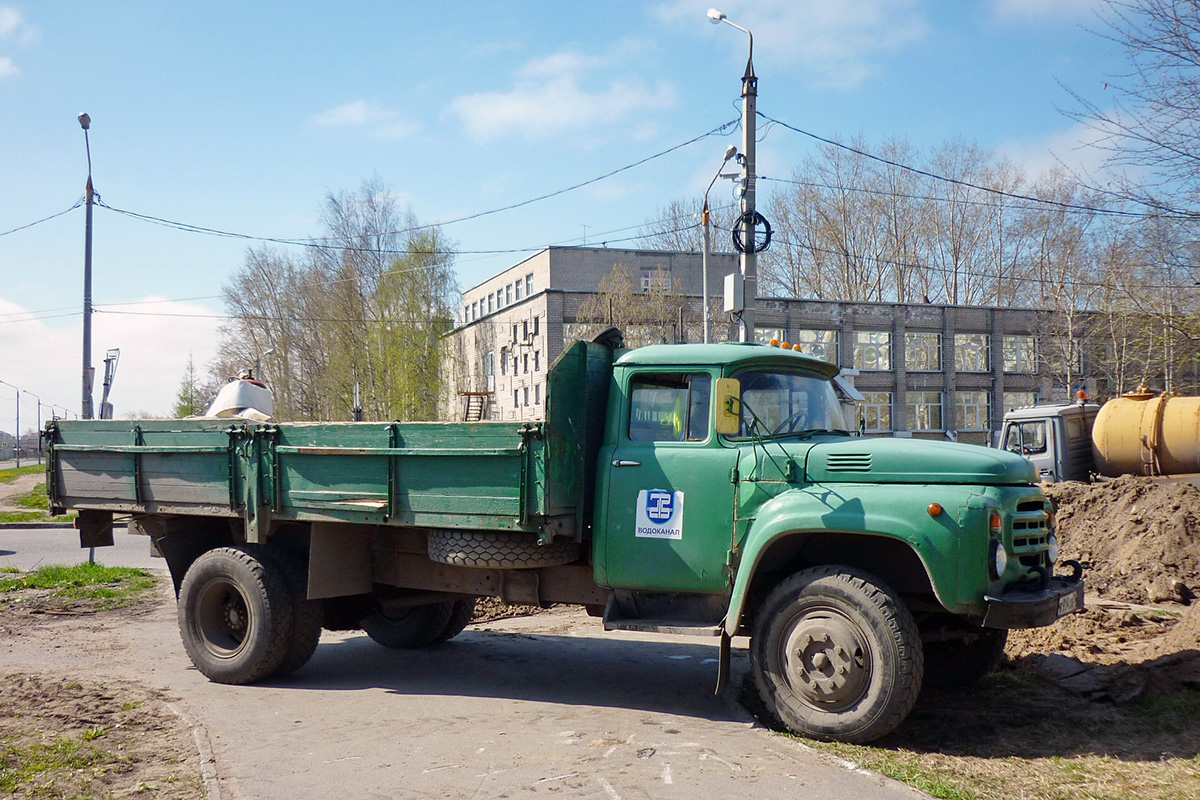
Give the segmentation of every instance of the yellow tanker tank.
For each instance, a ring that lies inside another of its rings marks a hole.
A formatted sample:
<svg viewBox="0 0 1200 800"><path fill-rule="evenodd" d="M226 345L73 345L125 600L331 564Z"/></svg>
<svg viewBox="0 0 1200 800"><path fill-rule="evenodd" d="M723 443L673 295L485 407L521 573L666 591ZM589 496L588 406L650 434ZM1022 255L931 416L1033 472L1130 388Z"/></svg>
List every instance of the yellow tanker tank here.
<svg viewBox="0 0 1200 800"><path fill-rule="evenodd" d="M1125 474L1148 475L1167 475L1200 473L1200 397L1184 397L1165 393L1157 394L1141 389L1104 403L1097 416L1092 430L1093 452L1096 468L1100 474L1113 477Z"/></svg>

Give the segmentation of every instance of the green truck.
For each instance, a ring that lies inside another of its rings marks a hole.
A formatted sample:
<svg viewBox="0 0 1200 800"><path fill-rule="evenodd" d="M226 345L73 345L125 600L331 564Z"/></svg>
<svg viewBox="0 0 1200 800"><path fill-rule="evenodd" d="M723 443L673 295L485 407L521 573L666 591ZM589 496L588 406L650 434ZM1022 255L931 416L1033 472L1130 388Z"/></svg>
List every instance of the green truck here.
<svg viewBox="0 0 1200 800"><path fill-rule="evenodd" d="M832 385L837 368L788 349L757 344L661 345L626 351L608 344L580 342L568 348L549 370L545 421L460 423L275 423L225 419L54 421L47 426L47 485L53 512L76 508L82 547L111 545L114 514L126 514L165 559L176 587L181 638L194 665L214 682L248 683L287 674L308 662L324 629L361 630L386 647L435 646L464 630L478 597L496 597L513 604L581 604L608 629L713 636L718 640L717 692L729 681L730 637L749 635L753 678L764 705L783 725L800 735L858 743L877 739L904 721L924 682L970 684L999 662L1009 629L1048 625L1084 606L1080 566L1055 576L1054 513L1028 460L1006 451L946 442L868 438L849 432Z"/></svg>

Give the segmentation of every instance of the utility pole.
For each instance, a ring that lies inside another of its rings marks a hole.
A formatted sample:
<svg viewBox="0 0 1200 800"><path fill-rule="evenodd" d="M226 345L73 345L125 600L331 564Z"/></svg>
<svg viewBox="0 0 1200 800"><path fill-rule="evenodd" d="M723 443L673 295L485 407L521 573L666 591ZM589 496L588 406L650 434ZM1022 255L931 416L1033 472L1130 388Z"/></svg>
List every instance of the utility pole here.
<svg viewBox="0 0 1200 800"><path fill-rule="evenodd" d="M87 150L88 174L85 189L85 244L84 267L83 320L82 368L82 389L81 414L83 419L93 419L93 406L92 393L93 373L91 359L92 342L91 329L92 301L92 231L94 194L88 132L90 128L90 116L86 113L81 113L78 118L80 124L85 134L85 146Z"/></svg>
<svg viewBox="0 0 1200 800"><path fill-rule="evenodd" d="M716 9L710 9L706 14L713 24L725 23L747 34L749 38L749 53L742 81L743 117L742 121L743 135L742 153L739 159L742 168L740 209L742 213L737 225L740 229L741 237L740 271L743 279L744 291L743 307L740 315L739 342L754 341L757 276L757 249L755 231L757 217L755 204L756 182L755 166L756 150L756 116L757 80L753 66L753 35L749 30L730 21L724 13Z"/></svg>

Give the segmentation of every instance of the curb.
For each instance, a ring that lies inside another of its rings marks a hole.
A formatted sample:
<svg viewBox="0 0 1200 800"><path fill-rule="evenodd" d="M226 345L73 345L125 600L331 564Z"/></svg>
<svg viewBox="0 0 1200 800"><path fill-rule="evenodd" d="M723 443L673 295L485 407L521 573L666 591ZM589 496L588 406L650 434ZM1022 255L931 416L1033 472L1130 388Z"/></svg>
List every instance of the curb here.
<svg viewBox="0 0 1200 800"><path fill-rule="evenodd" d="M217 772L215 758L207 730L202 723L184 711L174 703L167 703L166 707L191 729L198 753L201 776L204 786L206 800L222 800L219 779Z"/></svg>
<svg viewBox="0 0 1200 800"><path fill-rule="evenodd" d="M5 529L26 529L35 528L58 529L73 529L75 525L71 522L45 522L32 521L28 522L8 522L0 523L0 530Z"/></svg>

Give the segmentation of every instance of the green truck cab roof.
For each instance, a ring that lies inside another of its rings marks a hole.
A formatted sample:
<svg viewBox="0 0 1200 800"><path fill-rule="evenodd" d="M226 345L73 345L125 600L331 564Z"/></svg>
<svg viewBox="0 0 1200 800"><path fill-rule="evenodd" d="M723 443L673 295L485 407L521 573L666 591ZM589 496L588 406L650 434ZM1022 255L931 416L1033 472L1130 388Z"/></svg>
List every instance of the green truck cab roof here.
<svg viewBox="0 0 1200 800"><path fill-rule="evenodd" d="M616 360L616 366L724 366L727 372L743 366L756 365L767 365L799 368L814 372L830 380L840 371L837 366L806 355L801 352L763 344L726 342L711 344L675 344L653 345L623 352Z"/></svg>

